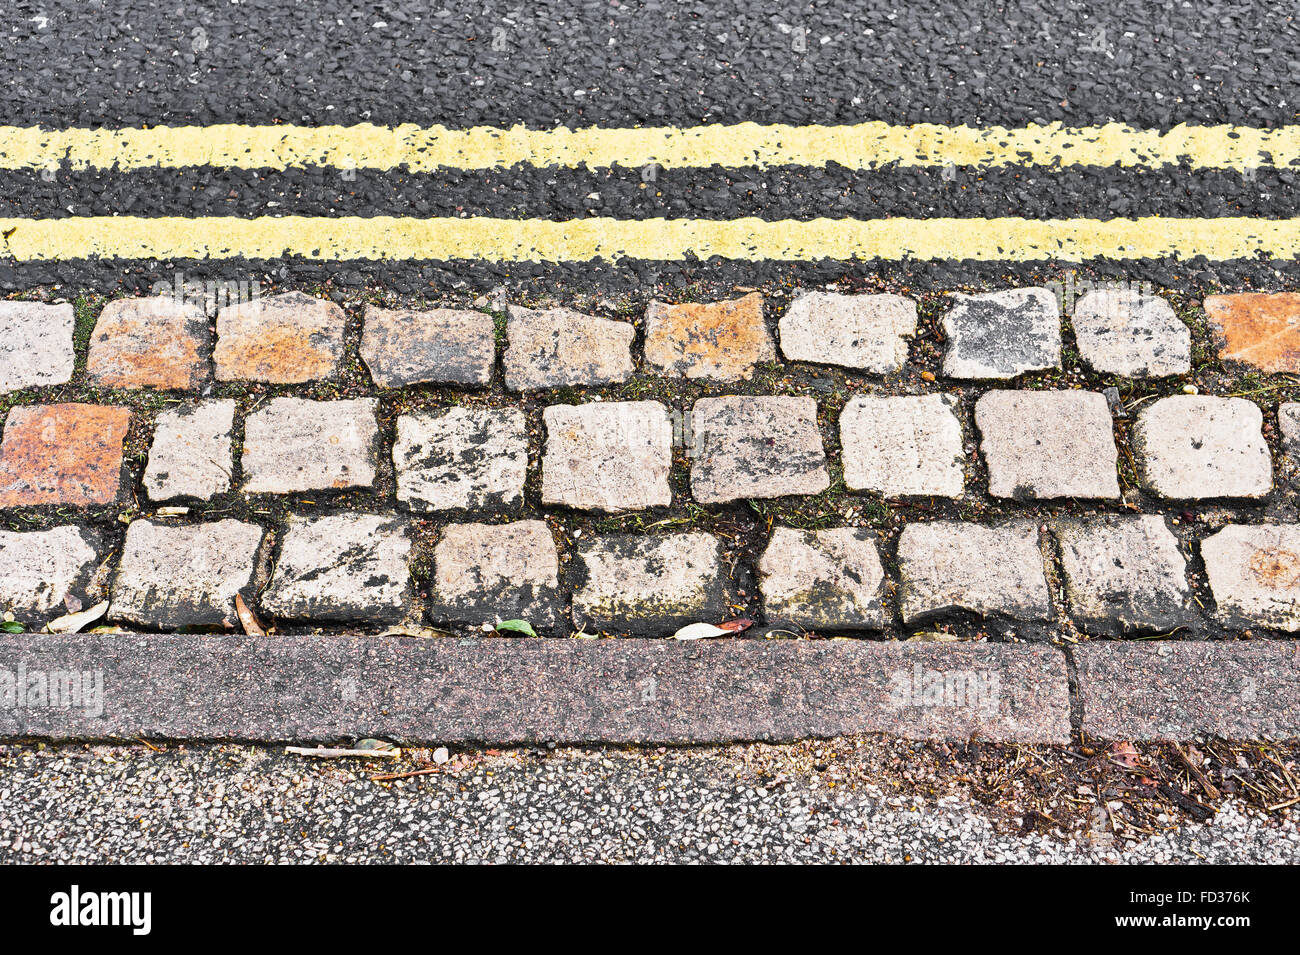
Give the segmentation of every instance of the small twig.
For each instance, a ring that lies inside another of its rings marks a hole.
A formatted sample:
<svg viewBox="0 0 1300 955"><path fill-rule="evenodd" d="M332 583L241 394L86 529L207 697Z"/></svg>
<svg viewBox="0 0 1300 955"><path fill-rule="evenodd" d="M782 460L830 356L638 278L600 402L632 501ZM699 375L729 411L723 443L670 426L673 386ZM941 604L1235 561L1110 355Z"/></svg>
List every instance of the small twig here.
<svg viewBox="0 0 1300 955"><path fill-rule="evenodd" d="M1210 801L1217 801L1220 797L1219 791L1211 784L1206 776L1193 761L1188 754L1184 753L1178 745L1171 744L1174 751L1205 792Z"/></svg>
<svg viewBox="0 0 1300 955"><path fill-rule="evenodd" d="M1300 803L1300 797L1296 797L1280 803L1265 806L1266 811L1276 811Z"/></svg>
<svg viewBox="0 0 1300 955"><path fill-rule="evenodd" d="M358 757L367 758L373 757L382 758L394 758L400 755L400 748L388 749L362 750L356 749L319 747L313 748L289 746L284 751L289 754L322 758Z"/></svg>
<svg viewBox="0 0 1300 955"><path fill-rule="evenodd" d="M441 767L433 767L429 768L399 773L373 775L369 778L373 781L387 781L403 779L411 777L441 773Z"/></svg>

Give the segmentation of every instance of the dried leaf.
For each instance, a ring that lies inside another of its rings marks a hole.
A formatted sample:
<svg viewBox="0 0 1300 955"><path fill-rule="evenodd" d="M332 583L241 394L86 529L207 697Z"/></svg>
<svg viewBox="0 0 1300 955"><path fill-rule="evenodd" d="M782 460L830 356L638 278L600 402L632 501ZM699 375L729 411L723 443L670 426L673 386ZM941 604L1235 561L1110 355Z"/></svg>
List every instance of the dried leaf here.
<svg viewBox="0 0 1300 955"><path fill-rule="evenodd" d="M1141 755L1136 749L1131 742L1120 741L1111 745L1109 752L1111 761L1118 765L1128 768L1133 768L1141 765Z"/></svg>
<svg viewBox="0 0 1300 955"><path fill-rule="evenodd" d="M48 633L76 633L103 617L109 608L109 601L103 601L86 610L62 616L49 622L46 627Z"/></svg>
<svg viewBox="0 0 1300 955"><path fill-rule="evenodd" d="M235 605L237 613L245 634L253 636L267 636L266 631L252 610L248 607L241 594L235 593Z"/></svg>
<svg viewBox="0 0 1300 955"><path fill-rule="evenodd" d="M956 642L960 639L956 635L939 631L919 631L911 636L907 642Z"/></svg>
<svg viewBox="0 0 1300 955"><path fill-rule="evenodd" d="M682 627L673 635L673 639L684 640L691 640L730 635L732 631L703 622L698 622Z"/></svg>
<svg viewBox="0 0 1300 955"><path fill-rule="evenodd" d="M433 628L408 625L397 625L382 632L379 636L402 636L424 638L444 637L453 636L449 632Z"/></svg>
<svg viewBox="0 0 1300 955"><path fill-rule="evenodd" d="M735 633L741 632L753 626L754 622L752 619L744 618L740 618L722 622L718 625L720 629Z"/></svg>

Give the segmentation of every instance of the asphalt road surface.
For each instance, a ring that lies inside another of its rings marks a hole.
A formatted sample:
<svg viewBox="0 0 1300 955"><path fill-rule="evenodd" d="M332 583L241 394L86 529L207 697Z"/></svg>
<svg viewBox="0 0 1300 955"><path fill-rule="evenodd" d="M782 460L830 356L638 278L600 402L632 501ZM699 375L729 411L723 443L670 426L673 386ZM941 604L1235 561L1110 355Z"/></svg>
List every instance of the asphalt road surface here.
<svg viewBox="0 0 1300 955"><path fill-rule="evenodd" d="M7 248L0 257L0 288L64 285L147 288L178 271L195 278L257 275L265 284L378 284L406 293L455 284L490 289L537 282L621 289L715 279L744 285L784 276L813 281L884 272L940 284L1010 275L1039 279L1063 247L1044 221L1145 218L1136 235L1157 246L1126 260L1107 244L1081 253L1101 272L1175 287L1215 281L1277 283L1295 270L1291 234L1268 245L1269 256L1214 250L1258 220L1290 220L1300 196L1293 150L1260 149L1229 157L1241 129L1285 129L1297 123L1300 22L1285 5L1121 2L1056 4L1048 17L1036 3L891 4L587 3L311 4L244 2L216 5L23 1L11 4L0 63L0 127L49 130L203 127L173 165L126 167L114 162L86 168L75 151L0 140L0 214ZM222 150L246 155L257 130L411 124L415 129L524 128L545 135L567 129L647 127L677 132L741 123L786 124L799 129L877 122L898 130L913 126L1089 129L1109 124L1142 134L1227 123L1221 141L1202 152L1191 149L1121 165L1077 163L1079 142L1032 162L1014 145L1005 161L969 162L940 148L929 163L844 164L816 148L772 163L647 163L639 151L614 148L595 161L474 163L463 157L421 169L415 149L388 163L353 158L299 162L278 154L248 168L215 159ZM627 232L605 242L538 236L520 223L586 220L600 233ZM390 230L371 236L377 215L430 222L424 242L403 253ZM852 262L826 234L798 229L821 216L851 225ZM699 224L703 237L646 237L634 227L663 219ZM917 254L898 261L898 239L874 231L891 219L905 220ZM772 226L751 261L727 255L755 230L745 216ZM1214 237L1179 239L1176 220L1213 219ZM948 218L973 222L974 239L944 245ZM260 222L262 233L234 235L226 217ZM1002 243L978 237L1004 234L983 220L1020 219ZM477 223L485 227L465 244L452 241ZM1018 248L1031 262L998 261ZM183 219L164 236L160 217Z"/></svg>

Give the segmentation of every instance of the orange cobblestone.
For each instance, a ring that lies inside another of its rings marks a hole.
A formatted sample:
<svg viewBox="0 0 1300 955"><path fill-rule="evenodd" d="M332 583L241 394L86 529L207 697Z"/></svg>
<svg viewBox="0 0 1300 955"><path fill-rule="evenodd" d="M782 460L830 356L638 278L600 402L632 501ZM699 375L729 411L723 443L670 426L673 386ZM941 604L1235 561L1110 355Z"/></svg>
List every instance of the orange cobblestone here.
<svg viewBox="0 0 1300 955"><path fill-rule="evenodd" d="M94 506L113 503L119 493L123 461L123 448L131 413L129 408L80 404L18 406L9 412L0 444L0 508L46 505Z"/></svg>

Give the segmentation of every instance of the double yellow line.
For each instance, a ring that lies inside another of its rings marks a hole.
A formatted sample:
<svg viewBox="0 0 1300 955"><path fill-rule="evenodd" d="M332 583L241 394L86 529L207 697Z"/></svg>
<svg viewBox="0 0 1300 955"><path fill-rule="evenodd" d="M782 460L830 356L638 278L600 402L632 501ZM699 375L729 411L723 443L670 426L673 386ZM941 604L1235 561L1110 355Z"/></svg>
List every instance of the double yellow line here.
<svg viewBox="0 0 1300 955"><path fill-rule="evenodd" d="M1230 126L1178 127L1164 132L1123 126L1065 127L1056 124L1011 128L869 123L841 126L794 126L745 124L691 128L577 129L382 127L213 126L107 130L0 127L0 169L29 170L68 166L83 170L204 167L272 170L311 167L427 172L442 168L470 170L512 166L722 168L839 165L860 170L890 165L981 169L1006 165L1226 169L1246 173L1258 167L1300 167L1300 126L1263 129ZM716 256L741 260L955 259L1080 261L1093 258L1294 257L1300 253L1300 220L1239 218L1034 219L702 220L543 219L270 216L258 217L104 217L0 219L0 255L19 261L101 258L272 258L289 255L319 260L454 259L557 262L631 258L671 260Z"/></svg>
<svg viewBox="0 0 1300 955"><path fill-rule="evenodd" d="M224 125L135 129L58 129L0 126L0 169L42 169L66 163L75 169L180 168L198 166L247 169L322 167L428 172L441 168L468 170L517 165L575 167L642 167L656 164L664 168L810 166L839 165L857 170L888 165L990 167L1011 165L1155 167L1185 163L1188 167L1244 170L1254 167L1300 165L1300 126L1261 129L1228 125L1178 126L1166 131L1136 129L1117 123L1080 128L1052 124L1017 127L979 127L920 124L905 126L869 122L849 125L762 125L751 123L694 127L509 129L355 125L317 127Z"/></svg>

